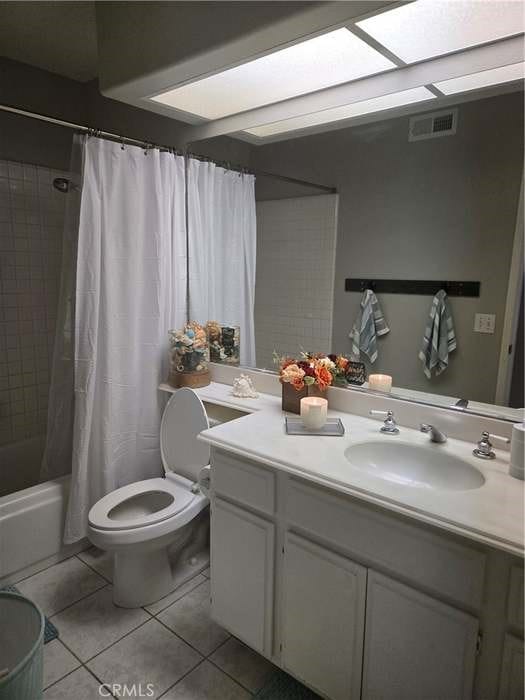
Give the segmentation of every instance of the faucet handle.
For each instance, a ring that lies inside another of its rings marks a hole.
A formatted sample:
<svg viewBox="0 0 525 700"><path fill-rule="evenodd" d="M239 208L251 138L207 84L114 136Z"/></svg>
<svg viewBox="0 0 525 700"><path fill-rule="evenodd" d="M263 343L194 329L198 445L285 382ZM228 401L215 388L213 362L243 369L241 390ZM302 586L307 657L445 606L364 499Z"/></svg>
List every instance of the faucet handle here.
<svg viewBox="0 0 525 700"><path fill-rule="evenodd" d="M477 443L477 447L473 450L473 454L477 457L483 459L493 459L496 457L491 440L496 440L508 444L510 443L510 439L505 437L483 431L481 436L481 440Z"/></svg>
<svg viewBox="0 0 525 700"><path fill-rule="evenodd" d="M393 411L389 410L370 410L369 413L371 415L377 415L386 416L384 423L380 430L382 432L386 434L399 434L399 428L398 428L395 420Z"/></svg>

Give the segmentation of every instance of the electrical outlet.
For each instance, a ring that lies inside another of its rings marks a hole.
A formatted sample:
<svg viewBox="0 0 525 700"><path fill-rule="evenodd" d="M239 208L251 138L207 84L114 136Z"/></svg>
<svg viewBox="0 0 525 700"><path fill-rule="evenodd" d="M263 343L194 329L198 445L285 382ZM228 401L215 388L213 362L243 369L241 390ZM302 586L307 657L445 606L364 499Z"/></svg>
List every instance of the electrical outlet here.
<svg viewBox="0 0 525 700"><path fill-rule="evenodd" d="M475 314L474 332L489 334L494 334L495 330L495 326L496 318L495 314Z"/></svg>

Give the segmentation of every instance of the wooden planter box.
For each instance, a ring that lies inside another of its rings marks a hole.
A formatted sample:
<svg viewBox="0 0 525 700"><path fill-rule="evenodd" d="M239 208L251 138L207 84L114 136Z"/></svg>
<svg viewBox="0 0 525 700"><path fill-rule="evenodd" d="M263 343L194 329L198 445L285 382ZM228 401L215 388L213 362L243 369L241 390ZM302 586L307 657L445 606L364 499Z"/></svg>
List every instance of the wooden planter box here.
<svg viewBox="0 0 525 700"><path fill-rule="evenodd" d="M300 414L300 403L301 399L310 396L326 398L326 391L321 391L317 385L305 386L302 390L298 391L289 383L281 383L282 387L282 410L297 414Z"/></svg>

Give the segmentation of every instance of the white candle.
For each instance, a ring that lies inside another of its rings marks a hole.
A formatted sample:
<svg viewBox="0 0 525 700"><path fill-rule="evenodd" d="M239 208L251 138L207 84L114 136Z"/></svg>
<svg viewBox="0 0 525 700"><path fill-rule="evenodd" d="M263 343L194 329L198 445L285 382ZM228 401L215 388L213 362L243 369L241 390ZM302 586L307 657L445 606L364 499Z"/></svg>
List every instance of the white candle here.
<svg viewBox="0 0 525 700"><path fill-rule="evenodd" d="M317 397L307 397L300 400L300 413L302 421L305 427L310 430L318 430L325 425L327 418L328 401L325 399Z"/></svg>
<svg viewBox="0 0 525 700"><path fill-rule="evenodd" d="M369 389L383 392L387 393L391 391L392 383L392 377L388 375L380 374L371 374L368 378L368 385Z"/></svg>

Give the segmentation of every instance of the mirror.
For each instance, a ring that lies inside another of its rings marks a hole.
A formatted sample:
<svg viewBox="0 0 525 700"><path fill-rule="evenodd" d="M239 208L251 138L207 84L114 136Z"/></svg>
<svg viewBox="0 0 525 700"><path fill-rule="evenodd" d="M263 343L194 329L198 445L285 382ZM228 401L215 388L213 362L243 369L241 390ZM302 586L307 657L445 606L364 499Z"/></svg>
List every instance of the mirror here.
<svg viewBox="0 0 525 700"><path fill-rule="evenodd" d="M373 364L363 352L359 353L368 373L388 374L393 378L392 395L444 406L454 406L460 398L468 401L467 410L519 420L523 405L523 244L522 180L523 158L523 92L515 92L462 103L447 110L454 114L454 128L420 138L410 139L410 115L388 118L309 135L287 134L283 141L251 146L250 167L256 173L257 249L255 311L256 367L275 371L272 354L297 356L301 350L351 355L352 345L349 335L358 317L364 289L377 287L375 293L390 332L377 338L377 358ZM419 356L435 293L447 282L477 282L473 289L445 286L457 347L449 353L447 369L429 379ZM276 173L335 188L336 192L259 175L263 172ZM436 282L435 290L408 285L408 281ZM381 280L400 281L396 288L382 292Z"/></svg>

